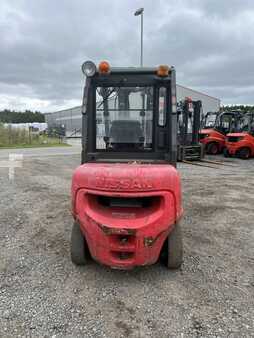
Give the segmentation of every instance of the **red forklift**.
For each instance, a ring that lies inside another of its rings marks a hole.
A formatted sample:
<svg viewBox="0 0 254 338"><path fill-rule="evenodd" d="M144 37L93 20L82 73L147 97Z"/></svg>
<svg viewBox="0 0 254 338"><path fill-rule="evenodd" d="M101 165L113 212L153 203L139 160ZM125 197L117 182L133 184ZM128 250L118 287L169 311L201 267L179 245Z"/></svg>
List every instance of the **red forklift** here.
<svg viewBox="0 0 254 338"><path fill-rule="evenodd" d="M177 120L175 71L173 67L163 66L156 68L114 68L104 61L97 66L90 60L82 65L82 70L86 77L83 99L82 114L82 164L75 170L72 180L72 212L74 219L71 238L71 260L78 265L86 265L90 258L111 268L124 269L153 264L160 258L169 269L180 268L182 261L182 239L180 222L183 212L181 200L181 187L179 174L176 169L177 155Z"/></svg>
<svg viewBox="0 0 254 338"><path fill-rule="evenodd" d="M252 112L244 115L242 119L242 125L241 132L237 133L231 133L227 134L224 152L224 156L227 157L235 156L242 159L248 159L254 156L254 112Z"/></svg>
<svg viewBox="0 0 254 338"><path fill-rule="evenodd" d="M231 132L237 132L240 127L240 123L242 116L242 112L238 111L229 111L231 112L213 113L208 113L205 117L203 123L203 128L200 132L199 137L200 143L204 144L206 153L209 154L215 155L223 152L223 150L225 147L226 135Z"/></svg>

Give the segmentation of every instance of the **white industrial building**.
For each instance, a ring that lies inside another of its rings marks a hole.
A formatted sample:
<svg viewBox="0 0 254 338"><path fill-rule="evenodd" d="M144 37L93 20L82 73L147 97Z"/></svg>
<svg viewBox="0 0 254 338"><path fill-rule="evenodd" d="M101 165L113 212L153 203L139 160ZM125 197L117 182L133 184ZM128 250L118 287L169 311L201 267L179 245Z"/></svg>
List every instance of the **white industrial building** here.
<svg viewBox="0 0 254 338"><path fill-rule="evenodd" d="M177 100L178 102L188 97L192 98L193 101L200 100L202 101L203 113L211 112L215 112L219 111L220 107L220 99L210 96L206 94L186 87L181 85L177 85L176 87L177 91Z"/></svg>
<svg viewBox="0 0 254 338"><path fill-rule="evenodd" d="M46 113L45 116L49 127L54 126L62 126L65 128L67 137L80 138L81 134L81 106L77 106L72 108L50 113ZM214 112L219 111L220 105L220 99L216 98L192 89L179 85L177 85L177 100L178 102L188 97L192 98L192 100L201 100L204 114L209 111L210 112Z"/></svg>

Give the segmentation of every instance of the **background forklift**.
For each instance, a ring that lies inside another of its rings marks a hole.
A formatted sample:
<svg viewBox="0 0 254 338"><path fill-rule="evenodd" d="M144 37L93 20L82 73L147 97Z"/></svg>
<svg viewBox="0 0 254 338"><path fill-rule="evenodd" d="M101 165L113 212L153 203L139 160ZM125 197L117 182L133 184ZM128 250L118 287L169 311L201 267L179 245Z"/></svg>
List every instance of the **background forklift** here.
<svg viewBox="0 0 254 338"><path fill-rule="evenodd" d="M241 131L238 133L231 133L227 134L225 145L224 154L225 157L236 156L242 159L248 159L254 156L254 112L252 112L244 115L242 119L241 126Z"/></svg>
<svg viewBox="0 0 254 338"><path fill-rule="evenodd" d="M184 163L193 165L218 169L218 165L229 165L218 161L214 161L208 160L204 158L204 145L199 142L199 136L201 123L202 107L202 102L198 100L199 101L192 101L192 99L187 97L184 101L179 101L177 110L178 114L178 135L177 160Z"/></svg>
<svg viewBox="0 0 254 338"><path fill-rule="evenodd" d="M200 161L204 158L203 145L199 141L200 124L202 107L202 102L198 100L193 102L191 98L185 98L185 100L178 103L178 161Z"/></svg>
<svg viewBox="0 0 254 338"><path fill-rule="evenodd" d="M182 238L180 224L182 214L180 178L176 169L177 153L177 123L175 71L173 67L161 66L157 68L111 68L107 62L101 62L98 67L91 61L86 61L81 68L86 76L84 92L82 114L82 163L74 172L72 182L72 212L74 219L71 240L71 259L76 264L86 264L91 255L98 262L114 268L129 269L138 266L154 264L160 256L168 268L178 268L182 262Z"/></svg>
<svg viewBox="0 0 254 338"><path fill-rule="evenodd" d="M225 112L219 113L214 121L213 127L206 128L201 130L199 135L199 139L202 144L204 144L206 153L210 154L215 155L222 152L225 146L226 135L231 132L237 132L240 128L240 122L243 114L239 111L232 111L230 112ZM205 125L208 123L207 119L212 117L208 115L206 121ZM210 120L209 124L211 125L212 121Z"/></svg>

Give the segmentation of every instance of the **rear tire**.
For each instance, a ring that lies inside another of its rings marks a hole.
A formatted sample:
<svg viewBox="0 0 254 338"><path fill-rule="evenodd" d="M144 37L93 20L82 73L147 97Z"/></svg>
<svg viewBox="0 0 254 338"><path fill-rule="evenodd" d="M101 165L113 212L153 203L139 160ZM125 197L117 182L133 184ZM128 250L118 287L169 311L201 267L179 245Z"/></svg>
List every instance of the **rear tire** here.
<svg viewBox="0 0 254 338"><path fill-rule="evenodd" d="M215 155L219 153L219 144L215 142L212 142L208 144L206 148L207 155L208 154L210 154Z"/></svg>
<svg viewBox="0 0 254 338"><path fill-rule="evenodd" d="M251 152L249 148L245 147L243 148L242 148L237 152L237 156L241 159L245 159L245 160L250 158L251 154Z"/></svg>
<svg viewBox="0 0 254 338"><path fill-rule="evenodd" d="M77 222L74 222L72 230L71 239L71 259L74 264L79 265L86 265L89 255L88 247L87 246L86 241L81 231L80 226Z"/></svg>
<svg viewBox="0 0 254 338"><path fill-rule="evenodd" d="M180 268L181 265L183 261L183 249L182 236L181 227L180 223L176 223L173 230L171 232L168 237L165 241L162 250L162 260L165 265L170 269L175 269Z"/></svg>

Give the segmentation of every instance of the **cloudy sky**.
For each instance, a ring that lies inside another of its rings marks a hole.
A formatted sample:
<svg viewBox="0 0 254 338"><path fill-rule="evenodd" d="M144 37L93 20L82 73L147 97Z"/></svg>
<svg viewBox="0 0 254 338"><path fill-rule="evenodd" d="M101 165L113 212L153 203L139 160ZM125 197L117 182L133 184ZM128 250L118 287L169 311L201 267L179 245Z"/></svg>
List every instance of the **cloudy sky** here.
<svg viewBox="0 0 254 338"><path fill-rule="evenodd" d="M254 0L103 0L0 0L0 108L39 110L45 112L80 105L83 80L80 67L83 61L90 59L98 62L103 59L108 60L113 66L134 66L139 64L140 42L140 18L133 15L136 8L144 7L144 65L170 64L176 67L178 83L204 92L222 99L222 104L254 104Z"/></svg>

